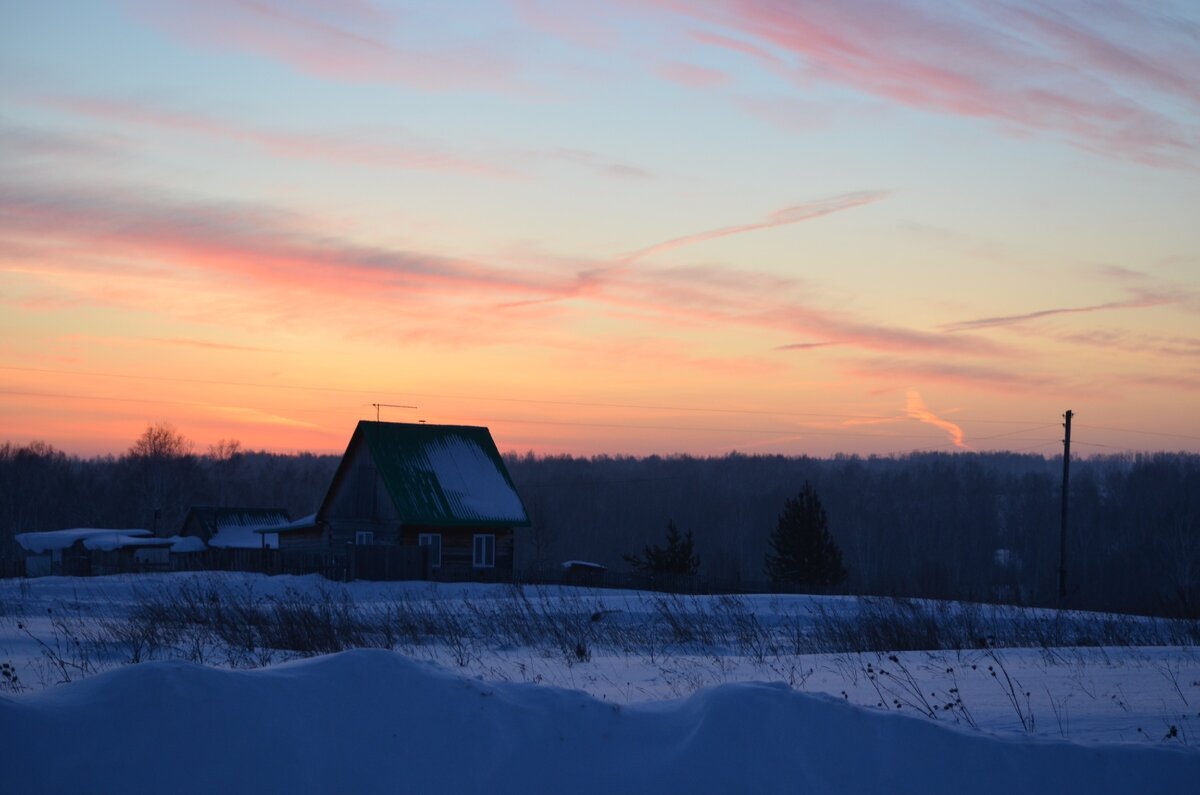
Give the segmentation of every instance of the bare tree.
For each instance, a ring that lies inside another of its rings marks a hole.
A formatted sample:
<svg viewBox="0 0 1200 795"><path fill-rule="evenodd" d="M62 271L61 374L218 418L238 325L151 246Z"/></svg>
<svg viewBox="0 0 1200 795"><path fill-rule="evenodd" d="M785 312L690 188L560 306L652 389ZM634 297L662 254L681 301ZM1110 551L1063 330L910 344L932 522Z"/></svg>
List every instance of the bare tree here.
<svg viewBox="0 0 1200 795"><path fill-rule="evenodd" d="M220 439L217 443L209 445L207 455L208 463L211 469L218 504L225 507L228 503L228 492L238 464L241 458L241 443L237 440Z"/></svg>
<svg viewBox="0 0 1200 795"><path fill-rule="evenodd" d="M185 506L179 505L184 478L194 462L192 451L195 445L167 421L150 424L129 450L126 458L134 469L141 484L143 503L151 528L157 534L163 534L181 519Z"/></svg>
<svg viewBox="0 0 1200 795"><path fill-rule="evenodd" d="M138 459L167 459L183 457L191 454L194 447L193 443L185 437L169 422L161 421L150 425L127 451L130 457Z"/></svg>

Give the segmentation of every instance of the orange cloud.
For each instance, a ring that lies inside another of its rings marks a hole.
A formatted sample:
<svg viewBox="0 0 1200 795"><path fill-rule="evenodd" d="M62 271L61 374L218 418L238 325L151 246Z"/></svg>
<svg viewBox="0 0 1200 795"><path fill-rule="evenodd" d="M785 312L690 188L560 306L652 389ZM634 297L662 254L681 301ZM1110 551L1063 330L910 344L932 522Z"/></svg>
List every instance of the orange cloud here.
<svg viewBox="0 0 1200 795"><path fill-rule="evenodd" d="M906 412L909 417L923 423L929 424L946 432L957 449L972 450L965 442L963 431L959 425L939 417L929 409L916 389L908 388L906 395Z"/></svg>

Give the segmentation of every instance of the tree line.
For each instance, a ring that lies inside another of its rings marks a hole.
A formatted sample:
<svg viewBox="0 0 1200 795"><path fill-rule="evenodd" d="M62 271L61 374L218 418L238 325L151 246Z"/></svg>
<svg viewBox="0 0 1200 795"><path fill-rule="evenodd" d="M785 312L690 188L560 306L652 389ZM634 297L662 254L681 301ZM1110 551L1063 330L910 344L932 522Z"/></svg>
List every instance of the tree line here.
<svg viewBox="0 0 1200 795"><path fill-rule="evenodd" d="M925 453L894 457L792 457L732 454L720 457L593 457L506 455L507 466L529 512L533 526L518 530L517 567L522 574L550 570L566 559L587 560L627 573L660 547L670 523L690 567L713 586L750 589L771 584L768 556L789 502L802 498L806 482L819 500L845 576L837 587L844 592L1057 605L1061 459L1003 453ZM295 518L316 511L339 461L338 456L255 452L229 440L200 451L171 428L152 426L121 455L80 459L41 443L0 445L0 557L18 555L11 537L20 532L89 526L156 528L161 535L175 533L190 505L283 507ZM1176 615L1200 615L1200 455L1161 453L1072 459L1068 565L1071 607Z"/></svg>
<svg viewBox="0 0 1200 795"><path fill-rule="evenodd" d="M647 542L657 542L670 521L692 542L700 576L725 587L755 588L771 584L765 561L785 507L809 483L820 500L846 573L839 590L856 593L1057 605L1062 460L1009 453L922 453L894 457L842 456L819 458L730 454L722 457L632 457L508 456L508 467L530 513L526 565L539 569L566 559L590 560L620 571L630 566L623 556L645 554ZM1072 459L1067 567L1071 589L1067 602L1070 607L1172 615L1200 615L1200 456L1181 452Z"/></svg>

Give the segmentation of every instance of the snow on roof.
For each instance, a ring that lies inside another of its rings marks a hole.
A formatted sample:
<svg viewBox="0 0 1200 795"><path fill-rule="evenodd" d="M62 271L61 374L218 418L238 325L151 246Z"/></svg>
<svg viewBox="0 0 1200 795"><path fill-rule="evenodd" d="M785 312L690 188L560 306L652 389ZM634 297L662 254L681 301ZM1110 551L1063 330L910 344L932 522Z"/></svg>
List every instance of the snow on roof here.
<svg viewBox="0 0 1200 795"><path fill-rule="evenodd" d="M153 535L150 531L143 529L74 528L60 530L24 533L16 535L15 539L20 546L29 552L44 553L53 550L65 549L80 541L84 541L89 548L104 548L94 547L86 543L86 539L98 539L106 537L123 537L127 539L149 537Z"/></svg>
<svg viewBox="0 0 1200 795"><path fill-rule="evenodd" d="M316 522L316 514L314 513L286 523L273 525L265 525L254 528L252 528L252 532L260 534L286 532L293 530L312 527Z"/></svg>
<svg viewBox="0 0 1200 795"><path fill-rule="evenodd" d="M318 517L323 517L360 439L364 442L401 520L406 523L446 526L528 526L529 520L488 429L484 427L394 423L360 421Z"/></svg>
<svg viewBox="0 0 1200 795"><path fill-rule="evenodd" d="M524 508L512 485L507 481L495 463L474 440L461 437L449 436L425 446L425 455L445 494L452 504L457 503L466 513L481 517L525 517Z"/></svg>
<svg viewBox="0 0 1200 795"><path fill-rule="evenodd" d="M183 525L183 532L188 535L198 535L203 538L209 538L215 535L223 528L234 526L259 527L287 523L291 519L288 510L281 508L235 507L194 506L189 509Z"/></svg>

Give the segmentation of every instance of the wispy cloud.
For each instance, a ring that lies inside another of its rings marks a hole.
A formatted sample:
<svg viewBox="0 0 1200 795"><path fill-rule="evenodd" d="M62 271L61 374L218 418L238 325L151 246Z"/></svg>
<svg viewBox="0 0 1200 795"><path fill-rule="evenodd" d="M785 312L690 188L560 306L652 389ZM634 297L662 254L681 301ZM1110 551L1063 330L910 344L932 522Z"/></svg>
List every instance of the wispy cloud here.
<svg viewBox="0 0 1200 795"><path fill-rule="evenodd" d="M261 352L278 353L286 352L279 349L216 342L207 340L180 338L151 338L152 342L175 346L191 347L210 350L263 353Z"/></svg>
<svg viewBox="0 0 1200 795"><path fill-rule="evenodd" d="M649 179L654 176L650 170L641 166L619 161L591 151L566 147L552 147L541 149L519 149L509 154L534 162L541 161L567 163L603 176L640 180Z"/></svg>
<svg viewBox="0 0 1200 795"><path fill-rule="evenodd" d="M0 123L0 152L6 159L22 162L30 158L78 158L100 161L110 161L127 153L131 147L130 141L116 135L77 134L38 127Z"/></svg>
<svg viewBox="0 0 1200 795"><path fill-rule="evenodd" d="M90 260L109 258L131 261L169 258L175 268L190 269L282 287L288 294L301 291L332 296L351 296L376 303L399 291L433 294L480 293L544 296L570 287L569 278L493 267L467 260L360 244L315 231L313 221L275 208L241 203L204 203L182 200L168 194L111 186L100 188L70 188L8 184L0 185L0 233L13 240L35 239L57 241L44 255L53 267L63 267L62 250L86 249Z"/></svg>
<svg viewBox="0 0 1200 795"><path fill-rule="evenodd" d="M1118 329L1094 329L1087 331L1055 335L1054 339L1073 344L1112 351L1125 351L1133 353L1193 359L1200 359L1200 337L1169 336L1130 332Z"/></svg>
<svg viewBox="0 0 1200 795"><path fill-rule="evenodd" d="M1094 265L1088 269L1089 274L1114 281L1120 282L1145 281L1151 279L1150 275L1145 272L1111 264Z"/></svg>
<svg viewBox="0 0 1200 795"><path fill-rule="evenodd" d="M966 444L962 428L958 425L940 417L930 410L917 390L910 387L906 393L906 413L909 418L934 426L946 432L955 447L965 450L972 449Z"/></svg>
<svg viewBox="0 0 1200 795"><path fill-rule="evenodd" d="M259 128L243 123L232 123L213 116L171 108L152 102L105 98L61 95L38 97L36 103L91 118L128 126L133 125L248 144L274 156L372 166L384 166L404 169L509 178L517 176L512 170L492 163L483 158L455 152L423 141L404 130L392 129L372 135L344 131L336 134L307 133Z"/></svg>
<svg viewBox="0 0 1200 795"><path fill-rule="evenodd" d="M1200 94L1193 76L1200 72L1195 28L1172 17L1164 8L1069 0L1051 5L986 3L929 4L915 0L849 0L837 3L806 1L779 3L768 0L718 0L702 3L653 0L656 10L688 17L711 32L697 40L751 54L777 73L776 59L794 59L793 80L835 82L906 107L992 121L1003 129L1050 134L1086 150L1157 165L1199 164L1200 136L1192 115L1175 110L1200 106Z"/></svg>
<svg viewBox="0 0 1200 795"><path fill-rule="evenodd" d="M964 357L934 361L926 359L874 357L847 362L842 369L845 374L853 377L890 382L904 382L941 383L991 391L1024 392L1059 385L1059 377L1041 374L1033 365L1020 369L998 367Z"/></svg>
<svg viewBox="0 0 1200 795"><path fill-rule="evenodd" d="M729 236L775 227L793 224L880 201L889 195L889 191L876 190L851 193L817 200L785 208L772 213L761 221L709 230L670 239L623 255L617 259L621 264L629 264L662 252Z"/></svg>
<svg viewBox="0 0 1200 795"><path fill-rule="evenodd" d="M843 344L839 342L833 341L831 342L809 342L788 344L777 346L774 350L809 350L838 345Z"/></svg>
<svg viewBox="0 0 1200 795"><path fill-rule="evenodd" d="M728 74L718 70L694 64L672 61L658 64L654 68L655 72L661 76L673 82L692 88L699 88L706 89L730 83L731 79Z"/></svg>
<svg viewBox="0 0 1200 795"><path fill-rule="evenodd" d="M125 0L124 4L135 19L158 28L190 44L207 49L240 52L275 60L306 74L340 81L401 84L428 90L470 87L504 90L516 79L516 62L487 39L467 40L452 44L431 45L408 16L392 8L360 0L352 2L290 2L286 0L209 0L199 3L170 0ZM430 4L423 9L424 14L444 13L451 17L456 11Z"/></svg>
<svg viewBox="0 0 1200 795"><path fill-rule="evenodd" d="M586 314L631 318L645 327L708 330L724 327L766 330L860 350L992 357L1010 355L1003 346L975 335L936 333L876 323L799 300L799 281L753 271L691 267L660 268L571 259L565 268L521 262L513 266L365 244L337 237L320 221L266 206L193 202L164 193L114 186L89 188L0 184L0 244L33 241L46 248L23 261L23 267L59 272L56 282L69 289L72 273L91 273L96 280L124 268L132 278L166 291L182 272L207 281L216 292L233 290L243 300L270 302L277 311L298 317L342 311L358 316L379 309L385 326L403 324L406 334L419 335L427 324L431 340L496 343L557 322L571 323ZM671 246L818 217L838 207L856 206L877 194L851 194L855 198L813 203L772 214L766 222L731 227L669 241ZM139 304L133 287L105 278L92 297ZM466 306L505 308L506 312L482 311L469 327L447 320ZM371 334L371 324L358 322L355 328ZM160 262L171 262L169 272L156 268Z"/></svg>
<svg viewBox="0 0 1200 795"><path fill-rule="evenodd" d="M946 324L941 328L953 332L1019 324L1025 322L1059 315L1080 314L1112 310L1145 308L1175 303L1179 302L1179 297L1154 294L1146 293L1130 299L1086 306L1053 308L1013 315L988 317Z"/></svg>

